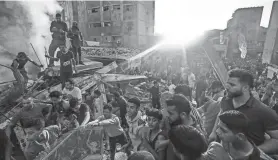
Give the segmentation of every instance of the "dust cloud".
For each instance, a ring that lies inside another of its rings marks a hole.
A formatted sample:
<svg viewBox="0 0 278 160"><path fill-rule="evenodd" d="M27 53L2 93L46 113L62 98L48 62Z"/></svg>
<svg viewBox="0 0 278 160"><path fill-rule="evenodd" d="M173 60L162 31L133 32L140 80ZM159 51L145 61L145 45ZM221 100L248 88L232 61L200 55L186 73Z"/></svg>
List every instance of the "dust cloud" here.
<svg viewBox="0 0 278 160"><path fill-rule="evenodd" d="M0 64L10 66L13 60L16 56L18 52L22 51L28 54L29 57L39 64L41 63L46 67L45 52L45 46L48 50L49 45L51 41L51 34L49 30L50 24L51 23L50 18L63 9L59 5L55 0L46 0L44 1L0 1ZM9 69L0 66L0 82L14 80L12 73ZM26 66L30 78L35 78L40 69L32 64L28 63ZM40 60L39 61L30 44L32 43Z"/></svg>

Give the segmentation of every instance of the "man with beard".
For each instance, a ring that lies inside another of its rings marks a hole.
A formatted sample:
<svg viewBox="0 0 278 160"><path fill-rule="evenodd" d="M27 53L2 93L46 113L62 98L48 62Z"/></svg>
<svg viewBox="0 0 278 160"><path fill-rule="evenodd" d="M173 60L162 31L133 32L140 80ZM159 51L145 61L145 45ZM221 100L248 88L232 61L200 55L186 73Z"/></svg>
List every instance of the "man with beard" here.
<svg viewBox="0 0 278 160"><path fill-rule="evenodd" d="M204 135L206 135L205 131L204 130L201 125L192 114L192 108L190 103L187 99L186 97L181 94L175 94L173 97L166 101L167 107L168 116L171 127L173 127L179 125L191 126L195 128ZM167 159L175 160L179 160L179 158L175 155L172 144L168 142L167 144L166 142L162 145L168 145L167 150Z"/></svg>
<svg viewBox="0 0 278 160"><path fill-rule="evenodd" d="M253 97L250 91L253 86L254 79L252 75L248 71L239 69L235 69L228 72L228 76L227 87L227 97L224 97L221 102L221 107L220 114L226 111L231 110L236 110L241 112L246 115L249 120L249 123L247 128L248 132L246 134L247 137L254 142L257 147L267 154L278 154L278 115L272 109L265 105L261 102ZM210 140L216 139L216 133L215 131L217 127L215 126L210 136ZM265 134L269 135L270 138L266 139ZM219 120L220 119L216 120L216 124L218 124Z"/></svg>
<svg viewBox="0 0 278 160"><path fill-rule="evenodd" d="M55 52L59 46L64 45L66 45L66 32L68 32L68 28L66 23L61 20L61 14L57 13L56 16L56 21L51 22L50 31L52 34L52 38L53 38L51 43L49 47L49 55L52 57L54 57ZM49 66L53 66L54 64L54 60L52 59L50 59Z"/></svg>
<svg viewBox="0 0 278 160"><path fill-rule="evenodd" d="M84 65L84 64L81 60L81 47L83 44L83 38L82 34L79 29L78 26L77 22L73 22L72 24L72 28L70 30L68 34L68 38L72 39L71 40L72 50L74 54L75 58L76 64L80 64Z"/></svg>

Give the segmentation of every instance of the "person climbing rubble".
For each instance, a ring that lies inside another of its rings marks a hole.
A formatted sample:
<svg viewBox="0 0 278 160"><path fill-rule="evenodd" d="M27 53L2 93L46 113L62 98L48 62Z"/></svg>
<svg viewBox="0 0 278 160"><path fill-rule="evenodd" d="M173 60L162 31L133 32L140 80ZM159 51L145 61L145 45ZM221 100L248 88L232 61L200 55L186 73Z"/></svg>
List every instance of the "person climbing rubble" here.
<svg viewBox="0 0 278 160"><path fill-rule="evenodd" d="M11 66L14 70L18 70L23 77L24 79L25 87L27 86L28 80L29 79L27 73L26 69L25 68L25 64L26 66L27 62L31 62L32 63L38 67L43 68L43 65L40 65L35 62L28 57L25 52L19 52L16 57L13 61L11 65ZM15 74L14 72L14 76L17 80L17 78Z"/></svg>
<svg viewBox="0 0 278 160"><path fill-rule="evenodd" d="M65 86L65 82L73 76L73 67L75 71L77 74L76 63L74 59L73 53L71 51L67 51L66 46L64 45L62 45L58 48L60 48L60 51L58 51L57 56L57 58L55 58L49 55L45 55L46 58L48 58L52 59L56 61L59 61L60 59L60 79L62 84L62 88L63 90Z"/></svg>
<svg viewBox="0 0 278 160"><path fill-rule="evenodd" d="M71 39L71 49L74 54L74 59L75 57L76 64L80 64L84 65L84 64L81 60L81 46L83 46L83 37L81 32L78 27L78 23L76 22L74 22L72 23L72 27L69 31L67 37Z"/></svg>
<svg viewBox="0 0 278 160"><path fill-rule="evenodd" d="M52 34L52 41L49 47L49 55L52 57L54 57L55 52L59 46L64 45L66 45L66 33L68 32L68 28L66 23L61 20L61 15L62 14L58 13L56 15L56 20L51 22L50 31ZM49 64L49 66L54 66L54 59L50 59Z"/></svg>

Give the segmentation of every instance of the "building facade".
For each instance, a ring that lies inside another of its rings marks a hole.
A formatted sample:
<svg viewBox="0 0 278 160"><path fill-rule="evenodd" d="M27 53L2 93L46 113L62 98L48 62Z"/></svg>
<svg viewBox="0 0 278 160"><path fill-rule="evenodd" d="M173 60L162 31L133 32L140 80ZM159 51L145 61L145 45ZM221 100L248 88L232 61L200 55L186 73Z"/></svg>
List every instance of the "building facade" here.
<svg viewBox="0 0 278 160"><path fill-rule="evenodd" d="M264 44L264 49L262 59L263 63L269 63L278 66L278 16L277 18L278 12L278 1L274 1L272 7L272 9L269 22L268 29L266 37L266 40Z"/></svg>
<svg viewBox="0 0 278 160"><path fill-rule="evenodd" d="M94 41L99 42L103 46L110 46L115 47L119 46L128 47L136 47L143 48L147 46L152 43L154 34L154 16L155 5L154 1L59 1L59 4L63 7L62 15L63 20L69 25L71 25L73 21L77 21L82 32L85 40L90 41Z"/></svg>
<svg viewBox="0 0 278 160"><path fill-rule="evenodd" d="M239 35L243 35L245 37L245 41L247 45L247 54L254 54L262 53L263 51L267 30L266 28L260 26L262 16L263 8L264 7L252 7L250 8L240 8L235 11L232 16L232 17L233 18L228 21L225 35L230 38L229 39L228 50L228 54L232 55L233 54L240 54L240 52L238 48L238 39Z"/></svg>
<svg viewBox="0 0 278 160"><path fill-rule="evenodd" d="M154 1L86 1L87 15L87 36L88 40L100 42L101 44L105 45L133 47L143 47L149 44L149 39L153 36L154 32L154 15L155 5Z"/></svg>

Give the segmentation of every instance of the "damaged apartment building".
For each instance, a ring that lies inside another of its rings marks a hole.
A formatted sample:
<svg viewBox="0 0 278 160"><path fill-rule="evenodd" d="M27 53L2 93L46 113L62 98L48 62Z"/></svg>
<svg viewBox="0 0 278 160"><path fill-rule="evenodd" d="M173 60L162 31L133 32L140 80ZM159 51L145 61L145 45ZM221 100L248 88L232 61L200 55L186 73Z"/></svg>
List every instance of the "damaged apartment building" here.
<svg viewBox="0 0 278 160"><path fill-rule="evenodd" d="M149 45L153 44L154 34L155 1L59 1L59 2L63 9L62 13L62 17L69 25L74 21L78 22L80 30L82 31L85 40L90 41L94 41L99 42L100 46L121 47L144 48L149 46Z"/></svg>

